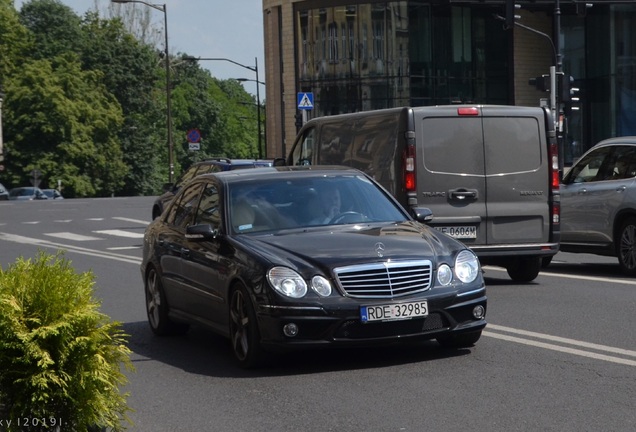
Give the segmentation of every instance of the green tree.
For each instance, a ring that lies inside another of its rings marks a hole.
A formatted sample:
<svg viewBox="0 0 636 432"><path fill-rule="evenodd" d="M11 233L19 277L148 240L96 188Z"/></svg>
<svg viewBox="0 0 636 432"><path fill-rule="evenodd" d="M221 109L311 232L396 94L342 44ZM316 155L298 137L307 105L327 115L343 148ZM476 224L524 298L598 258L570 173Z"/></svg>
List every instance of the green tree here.
<svg viewBox="0 0 636 432"><path fill-rule="evenodd" d="M152 47L142 44L124 29L122 22L118 19L108 20L100 19L96 13L87 13L84 18L82 29L86 43L82 49L81 58L84 69L101 71L103 75L103 83L119 102L123 110L124 122L117 133L122 147L124 163L129 167L122 188L117 192L126 195L142 195L158 193L167 176L167 160L165 114L163 110L165 103L165 87L157 53Z"/></svg>
<svg viewBox="0 0 636 432"><path fill-rule="evenodd" d="M18 15L13 6L13 0L0 0L0 86L5 77L17 69L32 50L33 40L31 33L24 26L20 24Z"/></svg>
<svg viewBox="0 0 636 432"><path fill-rule="evenodd" d="M71 8L63 4L58 0L31 0L23 5L20 11L20 20L23 25L30 30L35 40L30 57L36 59L50 59L70 51L77 52L83 43L80 26L80 19Z"/></svg>
<svg viewBox="0 0 636 432"><path fill-rule="evenodd" d="M122 186L127 167L123 162L121 149L116 135L123 121L121 108L116 100L101 82L102 74L97 71L82 71L77 55L69 53L50 60L37 60L26 64L19 75L10 76L6 84L6 89L12 96L7 102L7 123L11 125L6 137L11 157L7 161L8 171L13 184L26 184L32 169L37 168L44 173L44 180L51 184L61 179L66 194L70 197L107 196L114 194Z"/></svg>

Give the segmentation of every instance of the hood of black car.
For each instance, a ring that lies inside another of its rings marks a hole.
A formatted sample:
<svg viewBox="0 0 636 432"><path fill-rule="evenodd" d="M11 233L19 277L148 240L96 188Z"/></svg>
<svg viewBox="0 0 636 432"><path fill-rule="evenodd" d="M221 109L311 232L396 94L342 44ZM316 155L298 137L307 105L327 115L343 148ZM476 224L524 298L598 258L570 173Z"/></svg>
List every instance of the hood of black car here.
<svg viewBox="0 0 636 432"><path fill-rule="evenodd" d="M300 231L283 232L273 235L242 236L240 242L246 246L258 249L261 256L266 257L275 265L287 265L293 268L324 266L331 268L339 266L378 261L414 259L429 259L435 263L443 257L449 258L458 249L465 248L462 244L415 221L381 225L352 225L311 228Z"/></svg>

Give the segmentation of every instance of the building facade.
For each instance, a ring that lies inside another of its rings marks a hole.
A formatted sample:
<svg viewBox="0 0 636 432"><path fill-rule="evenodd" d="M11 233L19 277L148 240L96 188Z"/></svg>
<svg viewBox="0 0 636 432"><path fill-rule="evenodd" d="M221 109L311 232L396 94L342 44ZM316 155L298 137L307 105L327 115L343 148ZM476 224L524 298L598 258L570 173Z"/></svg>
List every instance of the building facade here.
<svg viewBox="0 0 636 432"><path fill-rule="evenodd" d="M636 5L635 1L516 0L521 7L513 12L520 17L513 26L506 25L506 0L404 0L400 1L352 0L263 0L265 55L267 157L285 157L295 140L300 113L306 118L343 113L402 106L417 106L461 103L550 106L550 94L537 85L529 85L530 79L550 74L550 68L572 77L571 87L579 90L576 95L581 101L570 103L561 122L563 159L568 164L597 141L613 136L636 135L636 27ZM312 93L313 109L298 110L298 93Z"/></svg>

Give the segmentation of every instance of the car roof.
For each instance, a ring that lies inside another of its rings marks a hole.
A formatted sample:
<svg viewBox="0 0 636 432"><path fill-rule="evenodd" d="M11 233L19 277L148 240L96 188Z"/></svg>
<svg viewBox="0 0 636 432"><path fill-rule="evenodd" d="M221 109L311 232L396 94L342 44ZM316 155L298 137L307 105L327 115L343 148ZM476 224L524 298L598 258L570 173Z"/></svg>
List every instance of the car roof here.
<svg viewBox="0 0 636 432"><path fill-rule="evenodd" d="M615 137L606 139L599 142L592 147L595 148L604 146L619 145L636 145L636 136L624 136L622 137Z"/></svg>
<svg viewBox="0 0 636 432"><path fill-rule="evenodd" d="M199 176L196 178L204 178L215 177L228 184L232 183L269 177L278 173L284 174L285 172L290 177L315 177L327 175L359 175L369 177L364 173L358 169L342 166L318 165L310 165L306 166L289 166L267 167L261 167L248 170L236 170L205 174Z"/></svg>
<svg viewBox="0 0 636 432"><path fill-rule="evenodd" d="M222 165L258 165L269 166L273 165L273 160L261 159L243 159L221 158L209 158L204 160L196 162L193 165L199 166L202 165L217 164Z"/></svg>

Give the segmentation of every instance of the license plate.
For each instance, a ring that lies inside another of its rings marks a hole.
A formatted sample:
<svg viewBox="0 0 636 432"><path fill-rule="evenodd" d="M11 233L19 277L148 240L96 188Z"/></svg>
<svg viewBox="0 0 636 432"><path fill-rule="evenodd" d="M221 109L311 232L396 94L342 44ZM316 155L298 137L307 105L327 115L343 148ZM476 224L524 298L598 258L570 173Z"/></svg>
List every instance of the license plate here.
<svg viewBox="0 0 636 432"><path fill-rule="evenodd" d="M435 228L440 231L454 238L459 239L472 239L477 238L477 226L436 226Z"/></svg>
<svg viewBox="0 0 636 432"><path fill-rule="evenodd" d="M378 321L401 320L405 320L420 317L426 317L428 314L428 309L427 300L422 301L384 305L362 306L360 307L361 321L364 323Z"/></svg>

